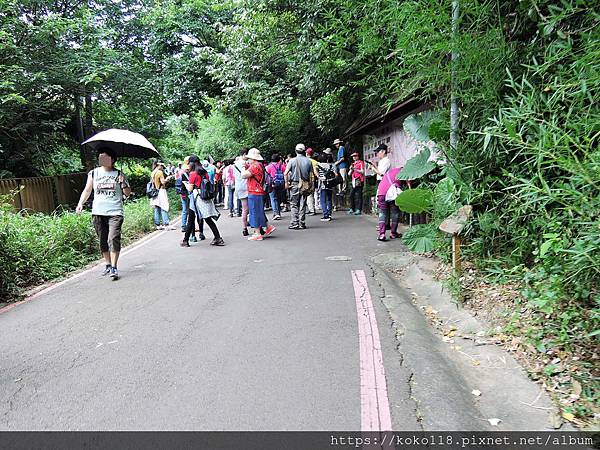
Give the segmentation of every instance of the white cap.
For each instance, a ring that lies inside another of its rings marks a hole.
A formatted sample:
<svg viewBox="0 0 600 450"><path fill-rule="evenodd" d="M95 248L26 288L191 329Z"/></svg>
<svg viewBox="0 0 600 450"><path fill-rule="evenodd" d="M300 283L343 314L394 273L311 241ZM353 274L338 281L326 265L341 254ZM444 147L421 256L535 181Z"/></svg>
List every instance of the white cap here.
<svg viewBox="0 0 600 450"><path fill-rule="evenodd" d="M295 150L298 152L305 152L306 149L304 144L300 143L296 145Z"/></svg>

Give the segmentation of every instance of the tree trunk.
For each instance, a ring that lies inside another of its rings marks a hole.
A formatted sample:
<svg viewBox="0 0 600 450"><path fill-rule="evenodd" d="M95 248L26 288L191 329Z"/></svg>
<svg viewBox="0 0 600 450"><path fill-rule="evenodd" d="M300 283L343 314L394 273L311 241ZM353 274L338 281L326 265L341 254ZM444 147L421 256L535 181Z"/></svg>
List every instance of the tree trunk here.
<svg viewBox="0 0 600 450"><path fill-rule="evenodd" d="M93 118L92 97L90 92L86 90L85 93L85 118L83 128L84 139L87 139L92 136L93 132ZM87 146L83 146L82 151L84 155L83 162L87 172L93 169L95 165L95 156L93 151Z"/></svg>
<svg viewBox="0 0 600 450"><path fill-rule="evenodd" d="M81 114L81 98L79 94L75 94L74 99L75 114L74 116L77 138L78 143L81 144L84 140L84 135L83 122ZM80 146L79 150L80 154L80 159L82 167L87 168L86 161L86 156L84 146Z"/></svg>

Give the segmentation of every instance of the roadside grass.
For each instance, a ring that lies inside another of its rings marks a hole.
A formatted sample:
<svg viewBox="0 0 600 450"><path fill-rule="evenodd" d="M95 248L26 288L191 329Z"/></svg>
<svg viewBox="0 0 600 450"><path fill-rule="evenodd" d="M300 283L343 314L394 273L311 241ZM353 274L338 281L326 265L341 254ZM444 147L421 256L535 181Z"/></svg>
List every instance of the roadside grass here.
<svg viewBox="0 0 600 450"><path fill-rule="evenodd" d="M91 223L91 214L88 210L80 215L68 210L58 210L51 215L39 214L14 213L9 204L9 196L2 196L0 202L0 302L14 302L22 298L26 290L39 284L62 277L70 272L84 267L89 263L100 258L99 246L97 237ZM125 219L123 225L123 244L127 245L154 229L153 212L146 198L125 202ZM169 191L171 219L181 211L181 205L178 195L173 191Z"/></svg>

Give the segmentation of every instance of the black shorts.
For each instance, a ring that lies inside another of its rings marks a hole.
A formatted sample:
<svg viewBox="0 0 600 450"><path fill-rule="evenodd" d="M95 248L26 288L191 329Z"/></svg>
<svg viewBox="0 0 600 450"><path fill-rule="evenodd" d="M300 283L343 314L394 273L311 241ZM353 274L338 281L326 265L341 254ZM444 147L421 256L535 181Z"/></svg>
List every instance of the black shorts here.
<svg viewBox="0 0 600 450"><path fill-rule="evenodd" d="M123 216L109 216L93 215L92 217L94 226L100 242L100 247L102 252L119 252L121 249L121 230L123 222Z"/></svg>

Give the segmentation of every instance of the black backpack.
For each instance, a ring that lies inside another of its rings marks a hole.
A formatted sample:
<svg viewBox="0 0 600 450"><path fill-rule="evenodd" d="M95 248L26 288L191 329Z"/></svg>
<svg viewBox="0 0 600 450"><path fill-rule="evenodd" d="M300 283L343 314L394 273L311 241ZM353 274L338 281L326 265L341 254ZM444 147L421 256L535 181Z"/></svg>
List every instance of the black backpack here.
<svg viewBox="0 0 600 450"><path fill-rule="evenodd" d="M213 184L211 183L209 179L203 177L201 185L199 191L199 195L202 200L210 200L214 198L215 196L215 192Z"/></svg>
<svg viewBox="0 0 600 450"><path fill-rule="evenodd" d="M325 172L324 177L325 177L324 184L325 188L330 189L334 188L335 187L341 183L341 177L339 177L335 171L331 168Z"/></svg>

